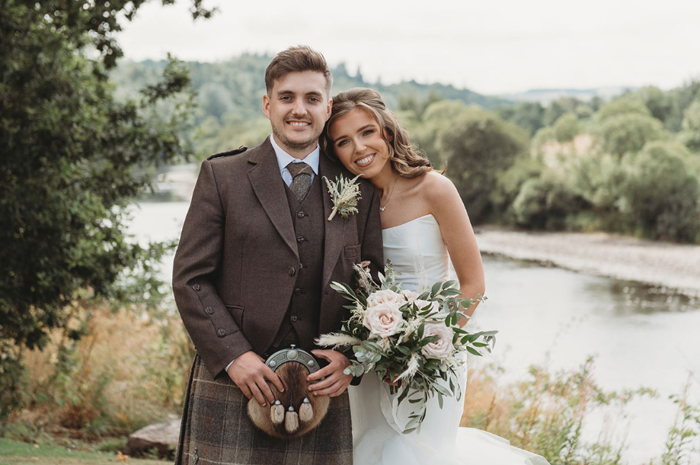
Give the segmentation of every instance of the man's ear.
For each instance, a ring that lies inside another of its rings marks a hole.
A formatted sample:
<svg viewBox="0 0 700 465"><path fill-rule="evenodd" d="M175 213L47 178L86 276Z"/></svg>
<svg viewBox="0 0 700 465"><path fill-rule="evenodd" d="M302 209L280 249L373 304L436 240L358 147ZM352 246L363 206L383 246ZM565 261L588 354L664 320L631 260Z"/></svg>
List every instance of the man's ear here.
<svg viewBox="0 0 700 465"><path fill-rule="evenodd" d="M332 113L332 108L333 102L332 98L329 98L328 104L327 107L327 114L326 120L327 122Z"/></svg>
<svg viewBox="0 0 700 465"><path fill-rule="evenodd" d="M263 96L263 104L262 108L263 112L268 119L270 119L270 100L269 96L266 94L264 95Z"/></svg>

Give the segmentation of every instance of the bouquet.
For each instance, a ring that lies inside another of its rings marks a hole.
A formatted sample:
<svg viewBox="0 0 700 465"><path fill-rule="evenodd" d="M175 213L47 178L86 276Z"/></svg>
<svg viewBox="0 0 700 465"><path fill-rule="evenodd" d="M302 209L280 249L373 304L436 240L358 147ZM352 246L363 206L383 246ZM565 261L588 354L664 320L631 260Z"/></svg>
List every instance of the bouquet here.
<svg viewBox="0 0 700 465"><path fill-rule="evenodd" d="M457 324L461 317L470 318L461 311L486 298L479 296L475 299L460 298L461 292L456 281L438 282L422 294L402 289L389 262L383 274L379 274L379 285L375 282L363 264L355 265L359 287L354 291L347 283L331 282L331 287L352 303L344 307L351 310L351 315L339 332L322 335L316 342L320 345L353 350L355 357L344 373L358 376L373 371L382 379L391 383L391 394L399 393L398 404L405 400L415 405L403 433L409 433L418 428L425 417L427 399L436 395L441 409L443 404L443 396L455 396L458 400L462 394L456 371L465 361L459 354L465 351L480 357L482 349L491 352L497 331L469 333Z"/></svg>

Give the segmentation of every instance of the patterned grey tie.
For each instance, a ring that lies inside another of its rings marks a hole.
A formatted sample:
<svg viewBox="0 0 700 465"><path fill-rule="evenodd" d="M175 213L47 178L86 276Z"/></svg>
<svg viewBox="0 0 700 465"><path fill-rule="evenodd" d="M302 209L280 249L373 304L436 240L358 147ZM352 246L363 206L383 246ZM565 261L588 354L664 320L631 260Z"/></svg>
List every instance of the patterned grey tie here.
<svg viewBox="0 0 700 465"><path fill-rule="evenodd" d="M296 196L300 203L304 200L311 186L313 170L309 165L303 162L292 162L287 165L287 168L292 175L293 179L289 187Z"/></svg>

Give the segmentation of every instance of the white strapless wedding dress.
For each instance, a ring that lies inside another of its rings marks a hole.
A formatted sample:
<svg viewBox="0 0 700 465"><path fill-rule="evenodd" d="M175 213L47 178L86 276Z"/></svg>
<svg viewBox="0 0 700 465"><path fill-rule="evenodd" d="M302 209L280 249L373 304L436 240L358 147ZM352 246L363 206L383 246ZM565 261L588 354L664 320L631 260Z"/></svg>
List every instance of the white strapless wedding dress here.
<svg viewBox="0 0 700 465"><path fill-rule="evenodd" d="M411 405L407 400L397 407L396 398L389 393L389 385L380 381L375 373L364 375L359 386L349 388L352 417L354 445L354 465L549 465L542 457L509 445L508 441L487 432L472 428L459 427L463 409L464 398L445 397L442 410L436 397L429 399L427 406L427 413L420 429L409 434L400 433L408 421ZM418 290L431 285L435 282L447 280L450 270L448 253L437 222L432 215L427 215L398 226L383 230L384 255L386 260L390 260L403 289ZM466 385L466 369L461 371L462 393Z"/></svg>

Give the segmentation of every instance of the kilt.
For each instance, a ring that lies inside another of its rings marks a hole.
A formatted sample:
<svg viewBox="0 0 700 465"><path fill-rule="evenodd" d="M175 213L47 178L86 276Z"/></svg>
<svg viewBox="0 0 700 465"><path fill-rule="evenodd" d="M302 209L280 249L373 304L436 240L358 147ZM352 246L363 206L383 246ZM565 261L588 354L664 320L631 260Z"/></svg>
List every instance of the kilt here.
<svg viewBox="0 0 700 465"><path fill-rule="evenodd" d="M247 414L248 400L239 388L226 375L214 379L197 355L192 366L181 426L176 465L207 465L211 464L264 465L353 465L352 429L348 393L332 398L327 415L318 427L300 438L285 440L271 437L254 426Z"/></svg>

